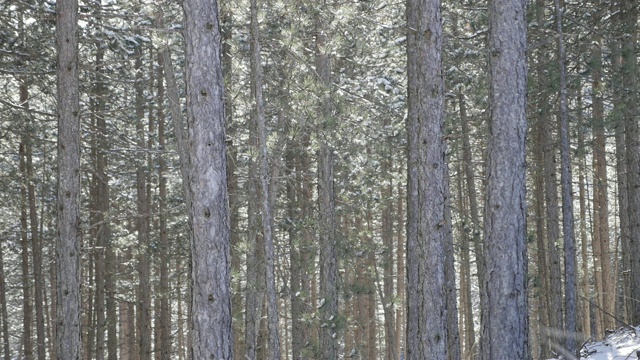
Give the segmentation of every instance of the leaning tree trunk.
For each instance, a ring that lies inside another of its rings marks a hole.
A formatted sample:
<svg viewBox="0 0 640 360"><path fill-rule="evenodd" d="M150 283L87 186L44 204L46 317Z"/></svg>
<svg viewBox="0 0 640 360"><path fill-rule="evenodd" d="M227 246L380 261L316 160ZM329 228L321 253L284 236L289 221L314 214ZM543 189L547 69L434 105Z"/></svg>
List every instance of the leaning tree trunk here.
<svg viewBox="0 0 640 360"><path fill-rule="evenodd" d="M484 233L486 244L486 285L487 299L482 319L482 359L529 359L528 342L527 289L526 285L527 265L527 252L525 239L526 223L525 177L526 169L525 143L527 126L526 119L526 89L527 75L526 52L526 0L495 0L490 3L489 63L490 67L490 113L487 176L487 192L484 222Z"/></svg>
<svg viewBox="0 0 640 360"><path fill-rule="evenodd" d="M233 359L233 344L230 281L228 203L226 169L226 155L224 113L224 88L221 61L221 36L219 24L217 1L197 0L185 0L183 4L185 17L187 109L188 125L188 186L190 203L189 212L192 230L191 242L192 300L191 314L192 359Z"/></svg>
<svg viewBox="0 0 640 360"><path fill-rule="evenodd" d="M57 293L56 352L59 360L81 360L80 291L80 192L80 119L78 77L77 7L77 0L59 0L56 4L56 41L58 53L57 60L58 128L58 145L57 149L58 167L57 221L58 225L57 244Z"/></svg>

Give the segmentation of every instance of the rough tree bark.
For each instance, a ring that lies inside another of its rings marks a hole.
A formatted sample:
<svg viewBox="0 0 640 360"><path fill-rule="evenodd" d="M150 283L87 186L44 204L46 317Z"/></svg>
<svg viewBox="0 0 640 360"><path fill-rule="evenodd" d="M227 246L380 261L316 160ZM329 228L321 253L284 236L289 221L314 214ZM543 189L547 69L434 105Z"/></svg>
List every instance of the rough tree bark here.
<svg viewBox="0 0 640 360"><path fill-rule="evenodd" d="M188 135L188 186L190 202L189 212L192 230L191 246L192 296L191 319L192 359L233 359L233 344L230 281L228 203L226 169L226 155L224 113L224 82L221 63L221 38L217 1L199 0L185 0L183 4L185 16L186 68Z"/></svg>
<svg viewBox="0 0 640 360"><path fill-rule="evenodd" d="M319 316L321 325L320 334L320 344L322 351L321 358L327 360L336 359L338 355L338 345L337 330L335 325L338 320L338 263L336 255L336 238L335 229L337 225L335 217L335 202L333 168L333 153L327 144L323 144L320 150L319 157L318 180L318 194L320 226L320 271Z"/></svg>
<svg viewBox="0 0 640 360"><path fill-rule="evenodd" d="M408 119L407 123L409 155L408 162L407 245L407 328L407 359L448 359L447 301L445 271L446 243L452 241L447 215L447 205L448 185L446 175L445 148L443 128L444 118L444 82L442 64L442 29L441 2L437 0L408 0L406 14L407 21L408 89Z"/></svg>
<svg viewBox="0 0 640 360"><path fill-rule="evenodd" d="M58 143L57 149L58 171L57 217L58 221L57 244L57 277L58 287L57 292L56 353L59 360L81 360L80 292L80 238L81 234L80 223L80 119L78 77L77 5L77 0L61 0L56 3L56 39L57 49Z"/></svg>
<svg viewBox="0 0 640 360"><path fill-rule="evenodd" d="M490 114L487 175L487 190L484 223L486 271L486 285L487 299L482 319L482 329L481 358L485 360L496 359L529 359L528 341L527 290L526 284L527 266L527 252L525 238L525 218L526 214L525 193L525 180L526 100L527 67L526 60L526 0L495 0L490 3L489 54L490 74Z"/></svg>

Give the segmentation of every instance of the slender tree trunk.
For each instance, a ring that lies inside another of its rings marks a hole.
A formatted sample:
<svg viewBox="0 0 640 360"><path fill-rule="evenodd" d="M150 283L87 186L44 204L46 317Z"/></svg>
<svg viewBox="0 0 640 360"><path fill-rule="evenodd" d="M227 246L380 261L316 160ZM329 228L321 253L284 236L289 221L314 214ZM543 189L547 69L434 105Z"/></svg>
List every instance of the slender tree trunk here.
<svg viewBox="0 0 640 360"><path fill-rule="evenodd" d="M158 53L158 60L157 76L158 82L157 87L158 106L157 110L158 114L158 148L160 152L158 160L158 192L159 198L158 202L159 226L159 267L160 307L159 311L160 325L160 348L155 351L160 353L160 360L168 360L172 357L171 326L171 305L169 279L169 261L170 263L169 250L171 245L167 235L167 218L166 214L167 192L167 183L165 174L166 164L164 153L166 148L165 137L165 122L164 97L165 93L164 82L164 60L162 54Z"/></svg>
<svg viewBox="0 0 640 360"><path fill-rule="evenodd" d="M399 181L398 186L397 221L397 233L398 237L397 244L397 298L399 302L396 315L396 339L397 359L404 358L406 340L405 335L406 327L405 310L406 306L405 271L405 251L406 243L404 234L406 229L403 203L406 200L404 194L404 184Z"/></svg>
<svg viewBox="0 0 640 360"><path fill-rule="evenodd" d="M488 275L486 281L487 300L482 318L482 359L529 359L526 273L527 275L527 252L525 240L525 184L526 92L527 73L526 58L526 1L496 0L489 4L490 24L489 44L490 84L490 115L487 176L487 193L484 222L486 271Z"/></svg>
<svg viewBox="0 0 640 360"><path fill-rule="evenodd" d="M560 75L560 140L562 201L564 252L564 273L565 277L564 282L565 290L564 294L565 306L564 330L565 334L565 349L568 355L575 355L579 356L575 336L577 329L577 315L576 258L573 205L572 174L570 157L569 132L566 76L565 63L565 53L562 26L562 11L559 0L555 0L558 52Z"/></svg>
<svg viewBox="0 0 640 360"><path fill-rule="evenodd" d="M451 205L450 200L451 196L448 183L449 175L448 165L446 164L444 178L447 183L446 188L445 202L446 206L445 211L445 220L448 225L448 240L444 243L446 257L445 262L446 301L447 311L447 318L448 360L461 360L460 329L458 325L458 299L455 272L455 260L452 228Z"/></svg>
<svg viewBox="0 0 640 360"><path fill-rule="evenodd" d="M44 283L42 275L42 243L38 227L38 223L35 194L34 176L32 153L33 152L31 135L33 131L31 127L31 121L28 120L24 137L25 164L27 189L27 197L29 212L29 222L31 234L31 248L33 260L34 286L34 295L36 323L36 347L38 360L44 360L46 355L45 340L45 319L43 307L43 295ZM28 89L25 83L23 82L20 89L20 97L21 103L25 109L28 109Z"/></svg>
<svg viewBox="0 0 640 360"><path fill-rule="evenodd" d="M303 303L305 295L301 286L301 272L303 265L300 260L302 251L301 248L302 242L299 236L298 227L301 222L299 211L301 205L298 201L301 196L299 189L299 181L294 184L293 180L297 180L293 175L292 170L296 168L295 149L289 144L287 151L285 163L286 175L292 181L287 181L286 189L287 195L287 216L290 222L287 223L287 231L289 239L290 282L291 294L290 292L291 312L291 351L293 360L297 360L302 359L302 351L304 346L303 331Z"/></svg>
<svg viewBox="0 0 640 360"><path fill-rule="evenodd" d="M138 356L139 360L148 360L151 355L151 299L149 250L150 232L149 222L150 218L150 206L147 195L147 166L145 162L147 145L145 136L146 132L143 121L145 112L144 105L144 93L142 67L142 50L138 49L135 65L136 69L135 96L137 144L138 151L136 177L137 209L138 215L136 221L138 248L138 279L136 320Z"/></svg>
<svg viewBox="0 0 640 360"><path fill-rule="evenodd" d="M469 229L471 236L470 242L474 244L478 284L484 284L485 274L484 264L483 245L480 235L480 224L475 182L475 173L472 158L470 139L470 130L469 123L466 111L466 104L464 95L461 90L458 94L458 99L460 114L460 118L462 125L463 159L465 183L468 196L470 224ZM469 308L465 310L468 317L465 323L466 329L465 345L466 358L471 358L475 347L475 332L473 319L470 315L471 297L470 289L471 285L470 269L468 269L470 275L467 279L468 283ZM480 290L481 304L486 300L483 294L484 292ZM462 248L464 252L468 253L470 249L468 244ZM461 192L460 197L465 196ZM461 291L468 291L465 288Z"/></svg>
<svg viewBox="0 0 640 360"><path fill-rule="evenodd" d="M582 109L582 99L581 92L578 90L576 105L578 112L577 130L578 134L578 155L579 153L578 167L580 226L581 250L581 273L580 282L581 306L581 325L580 330L583 339L587 339L591 337L591 322L590 305L589 301L591 292L590 289L588 255L588 244L586 222L586 211L585 166L585 152ZM576 87L580 89L581 85Z"/></svg>
<svg viewBox="0 0 640 360"><path fill-rule="evenodd" d="M191 242L192 266L192 304L191 311L192 359L233 359L233 349L230 282L228 202L226 168L226 155L224 113L224 81L222 73L220 33L217 1L185 0L183 4L185 15L187 110L189 135L188 150L189 157L188 182L190 205L189 212L193 234Z"/></svg>
<svg viewBox="0 0 640 360"><path fill-rule="evenodd" d="M622 274L622 289L623 296L622 313L626 322L630 322L632 318L633 303L631 289L631 255L629 220L629 199L627 181L627 163L625 143L624 104L622 103L623 93L623 79L622 73L621 41L617 41L612 51L614 75L613 86L614 122L616 165L616 172L618 203L618 214L619 220L622 255L622 264L620 269ZM620 19L618 14L614 19L618 22ZM618 11L617 6L613 11Z"/></svg>
<svg viewBox="0 0 640 360"><path fill-rule="evenodd" d="M393 202L393 180L390 174L391 168L391 145L387 143L384 147L382 166L382 174L385 185L381 191L381 198L384 202L382 212L382 222L383 258L384 301L385 321L384 327L385 331L385 359L396 359L396 343L395 339L396 335L395 316L394 287L394 267L393 224L392 212ZM389 127L389 119L385 118L383 125L385 127Z"/></svg>
<svg viewBox="0 0 640 360"><path fill-rule="evenodd" d="M335 202L333 168L333 151L324 143L320 149L318 175L318 190L320 233L320 287L318 308L321 327L320 332L320 345L322 353L321 358L326 360L337 359L338 355L338 341L337 330L335 326L338 319L338 263L336 255L336 235Z"/></svg>
<svg viewBox="0 0 640 360"><path fill-rule="evenodd" d="M373 240L372 207L371 200L367 198L366 207L366 229L368 234L366 239L367 257L362 272L367 275L362 276L363 280L362 283L366 291L363 308L365 316L363 320L366 325L365 331L366 337L366 350L362 353L366 354L365 358L370 359L377 359L378 354L377 343L377 329L375 291L374 279L371 269L375 269L376 263L374 238ZM372 156L368 147L367 152L368 159Z"/></svg>
<svg viewBox="0 0 640 360"><path fill-rule="evenodd" d="M545 216L547 224L546 235L547 233L547 246L546 246L549 271L549 286L548 299L549 338L552 343L560 344L559 332L563 330L562 307L562 279L560 255L558 248L560 243L559 212L556 150L557 146L557 142L554 138L552 116L550 112L542 113L542 119L544 166L544 181L546 208Z"/></svg>
<svg viewBox="0 0 640 360"><path fill-rule="evenodd" d="M242 273L241 258L241 252L242 240L240 234L240 201L241 193L238 186L238 149L241 144L232 140L236 138L238 125L234 121L233 96L225 96L225 118L227 134L228 163L227 170L229 199L230 221L231 262L232 274L238 274ZM232 1L224 1L221 5L222 54L223 72L225 79L225 93L230 94L233 86L232 57L231 49L233 24ZM244 359L244 353L245 349L243 327L244 321L242 281L241 276L237 276L233 281L232 307L234 328L234 356L239 359Z"/></svg>
<svg viewBox="0 0 640 360"><path fill-rule="evenodd" d="M473 298L471 288L471 272L469 240L469 233L473 231L473 223L469 227L467 207L464 200L466 194L464 191L462 166L458 165L457 185L458 189L458 207L462 221L459 221L460 254L460 308L461 312L460 317L460 329L462 333L462 343L463 347L462 358L468 360L472 358L475 340L475 334L473 314Z"/></svg>
<svg viewBox="0 0 640 360"><path fill-rule="evenodd" d="M104 109L104 102L103 97L107 96L105 86L102 79L104 69L103 64L104 51L99 43L96 48L95 63L95 77L92 91L94 95L90 102L92 116L96 131L93 140L93 147L92 156L95 166L92 178L92 213L90 217L92 232L95 236L96 250L94 254L95 262L95 309L97 322L95 350L97 360L103 360L105 353L105 333L107 322L107 314L105 314L105 294L108 290L106 279L107 279L106 253L110 243L110 232L108 216L109 205L108 180L106 172L107 162L106 154L107 150L107 133ZM109 285L114 286L111 278ZM95 12L99 13L100 7ZM115 323L115 319L111 320Z"/></svg>
<svg viewBox="0 0 640 360"><path fill-rule="evenodd" d="M272 210L269 198L269 165L263 96L262 89L262 66L261 62L259 33L257 0L251 0L251 40L252 56L251 60L252 70L252 91L255 102L254 106L255 118L257 122L257 127L260 157L260 176L262 227L265 249L265 265L267 300L268 332L269 340L269 358L274 359L281 359L280 341L278 334L278 327L277 296L275 276L275 255L272 225Z"/></svg>
<svg viewBox="0 0 640 360"><path fill-rule="evenodd" d="M33 317L31 290L31 285L29 273L29 248L27 210L27 183L25 153L25 147L24 143L20 143L19 147L20 169L23 179L21 183L21 239L22 278L23 298L23 352L26 360L33 360L32 330L32 315Z"/></svg>
<svg viewBox="0 0 640 360"><path fill-rule="evenodd" d="M56 3L56 42L58 51L57 62L58 126L58 184L57 207L58 226L57 261L58 268L57 275L57 314L56 331L57 355L60 360L81 360L80 293L80 236L81 236L79 207L80 193L80 122L78 76L77 9L77 0L61 0Z"/></svg>
<svg viewBox="0 0 640 360"><path fill-rule="evenodd" d="M636 115L638 98L633 89L638 80L636 52L637 34L638 2L634 0L623 2L621 23L623 27L623 36L625 40L622 45L622 73L623 79L622 86L623 90L622 99L624 111L625 137L627 168L627 182L630 254L640 254L640 164L639 131ZM640 275L640 258L636 256L631 256L631 296L633 305L631 323L635 324L640 323Z"/></svg>
<svg viewBox="0 0 640 360"><path fill-rule="evenodd" d="M5 359L10 359L10 350L9 324L7 304L6 297L6 283L5 278L4 255L0 245L0 310L2 318L2 339L3 349L2 353Z"/></svg>

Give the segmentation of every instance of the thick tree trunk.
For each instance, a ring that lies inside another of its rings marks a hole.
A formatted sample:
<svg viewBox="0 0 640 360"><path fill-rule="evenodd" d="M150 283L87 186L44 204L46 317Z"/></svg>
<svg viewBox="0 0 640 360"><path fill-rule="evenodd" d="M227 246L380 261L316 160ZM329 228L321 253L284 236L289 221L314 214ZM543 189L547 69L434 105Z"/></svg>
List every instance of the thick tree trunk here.
<svg viewBox="0 0 640 360"><path fill-rule="evenodd" d="M447 359L449 355L448 346L447 281L445 276L447 243L452 242L450 223L447 215L448 199L448 186L443 128L444 120L444 84L441 53L442 49L442 29L441 4L439 0L408 0L406 13L408 30L407 52L408 56L408 120L407 124L409 156L408 166L407 273L408 277L407 308L408 331L407 336L407 359Z"/></svg>
<svg viewBox="0 0 640 360"><path fill-rule="evenodd" d="M56 3L56 42L58 51L57 64L58 122L58 188L57 203L58 231L57 262L58 266L57 277L58 286L56 334L57 354L59 360L81 360L80 293L80 238L81 234L80 223L80 122L78 76L77 7L77 0L61 0Z"/></svg>
<svg viewBox="0 0 640 360"><path fill-rule="evenodd" d="M192 259L192 304L191 311L192 359L233 359L233 347L230 282L228 205L224 113L224 88L221 61L221 35L219 25L217 1L185 0L183 4L185 15L187 110L189 135L188 148L188 184L190 204L189 212L192 229L191 251Z"/></svg>
<svg viewBox="0 0 640 360"><path fill-rule="evenodd" d="M525 180L526 100L527 67L526 62L526 1L496 0L490 3L489 63L490 67L490 115L487 178L487 193L484 223L486 269L487 273L486 284L487 299L482 319L482 359L529 359L528 339L527 292L526 282L527 268L527 252L525 240L525 211Z"/></svg>

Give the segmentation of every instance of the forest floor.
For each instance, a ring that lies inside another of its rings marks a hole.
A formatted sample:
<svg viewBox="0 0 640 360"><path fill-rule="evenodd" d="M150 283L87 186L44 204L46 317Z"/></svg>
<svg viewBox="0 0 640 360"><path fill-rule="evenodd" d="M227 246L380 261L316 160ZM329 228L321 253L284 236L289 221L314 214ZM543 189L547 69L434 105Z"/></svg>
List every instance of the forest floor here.
<svg viewBox="0 0 640 360"><path fill-rule="evenodd" d="M640 327L633 328L627 327L621 327L614 332L607 336L606 340L600 341L594 341L586 343L582 348L580 354L580 359L589 360L619 360L640 359Z"/></svg>

